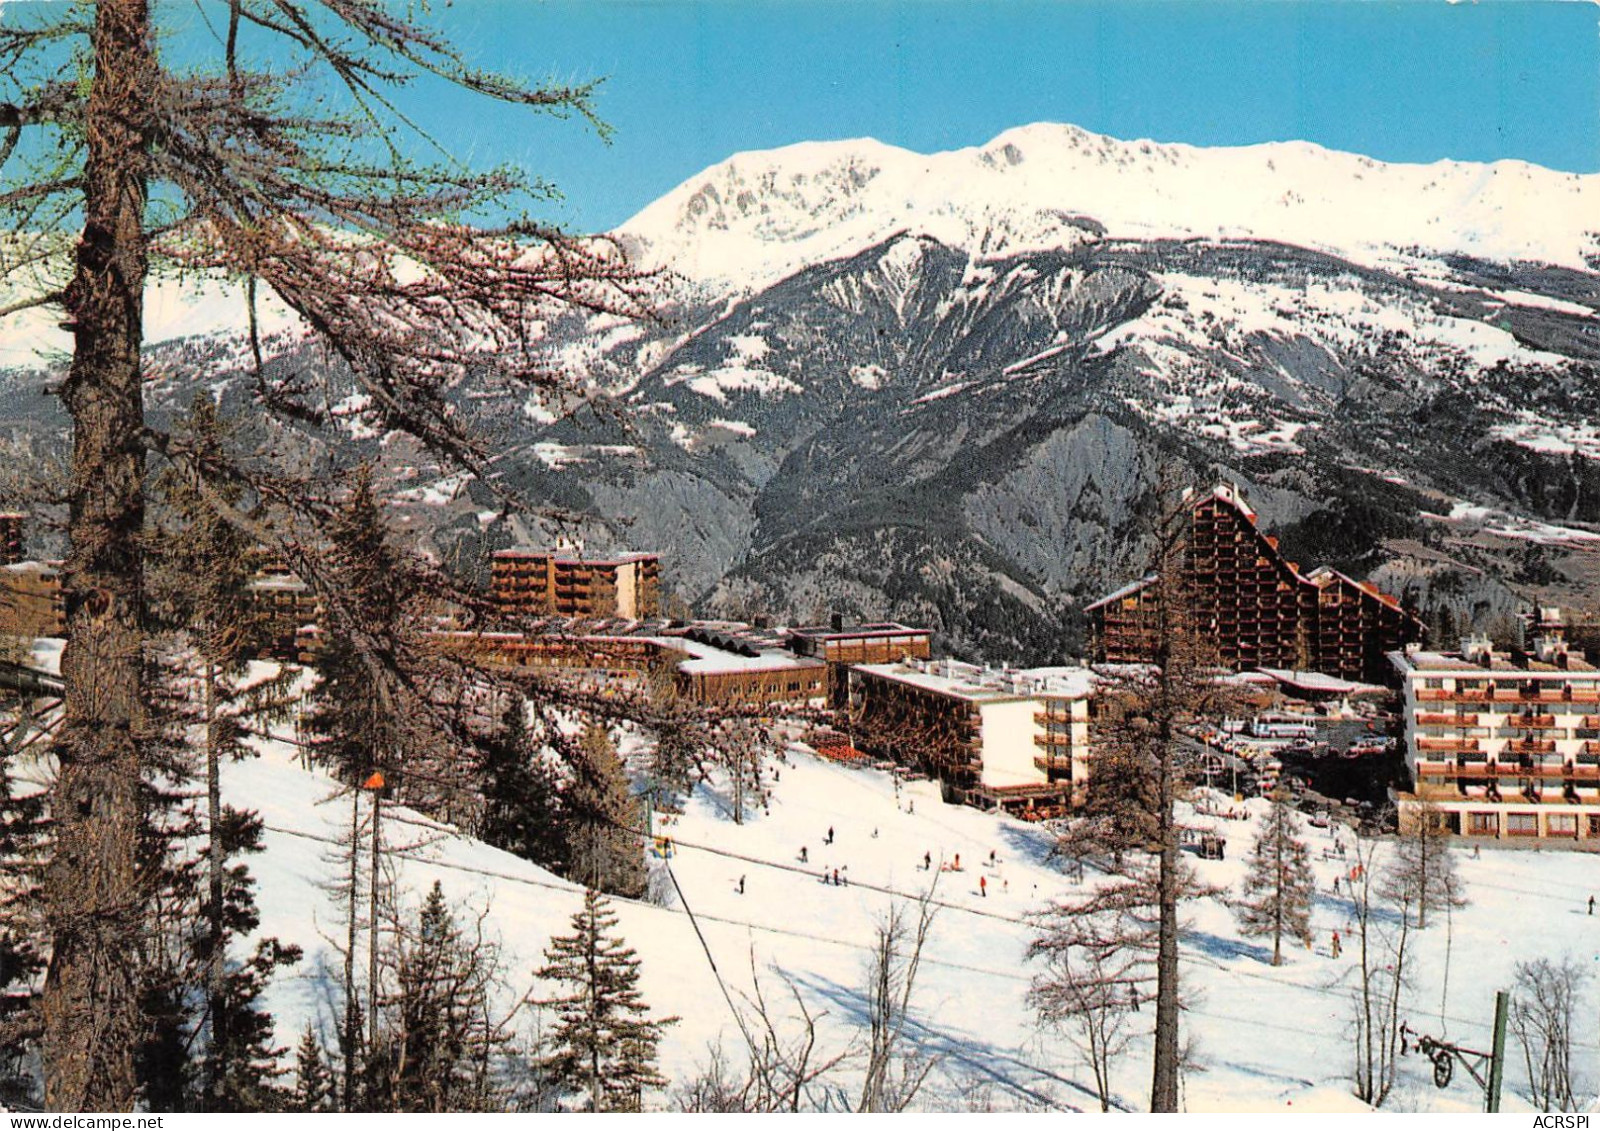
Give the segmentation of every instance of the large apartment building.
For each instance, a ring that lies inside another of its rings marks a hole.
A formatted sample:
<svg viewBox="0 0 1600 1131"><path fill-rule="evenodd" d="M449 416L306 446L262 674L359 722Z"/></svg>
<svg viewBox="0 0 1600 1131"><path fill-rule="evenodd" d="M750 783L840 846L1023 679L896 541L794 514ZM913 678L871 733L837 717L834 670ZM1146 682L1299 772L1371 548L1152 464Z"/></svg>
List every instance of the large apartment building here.
<svg viewBox="0 0 1600 1131"><path fill-rule="evenodd" d="M0 565L9 565L18 563L24 560L24 538L27 515L19 512L0 512Z"/></svg>
<svg viewBox="0 0 1600 1131"><path fill-rule="evenodd" d="M1054 815L1081 798L1088 781L1090 672L1084 668L987 669L951 660L928 661L909 658L895 664L860 665L852 669L852 699L863 745L874 752L914 764L942 781L947 799L1034 816Z"/></svg>
<svg viewBox="0 0 1600 1131"><path fill-rule="evenodd" d="M644 553L626 553L590 559L539 551L512 549L495 552L491 560L490 595L501 611L510 616L615 617L641 619L657 616L660 610L659 555Z"/></svg>
<svg viewBox="0 0 1600 1131"><path fill-rule="evenodd" d="M1600 670L1568 646L1552 610L1546 610L1529 651L1495 651L1487 638L1467 637L1457 652L1406 650L1390 657L1403 682L1407 761L1415 787L1397 798L1403 828L1415 824L1426 802L1440 812L1449 831L1470 836L1600 842Z"/></svg>
<svg viewBox="0 0 1600 1131"><path fill-rule="evenodd" d="M1371 683L1393 682L1387 654L1423 637L1423 624L1393 597L1325 566L1305 572L1279 552L1277 540L1258 529L1256 515L1237 486L1222 484L1191 499L1183 555L1184 589L1193 595L1195 622L1200 635L1214 645L1220 663L1236 670L1263 668L1301 669ZM1092 655L1098 663L1150 662L1155 654L1155 627L1160 587L1150 575L1088 606Z"/></svg>
<svg viewBox="0 0 1600 1131"><path fill-rule="evenodd" d="M0 566L0 634L27 637L63 637L66 630L65 603L60 562L19 561Z"/></svg>

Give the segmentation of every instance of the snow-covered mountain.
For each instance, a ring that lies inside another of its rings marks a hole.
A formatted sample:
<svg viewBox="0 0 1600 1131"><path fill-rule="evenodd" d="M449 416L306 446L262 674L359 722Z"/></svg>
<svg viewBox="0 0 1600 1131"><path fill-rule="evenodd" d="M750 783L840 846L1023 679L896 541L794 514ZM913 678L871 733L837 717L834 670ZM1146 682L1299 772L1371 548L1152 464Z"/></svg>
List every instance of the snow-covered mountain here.
<svg viewBox="0 0 1600 1131"><path fill-rule="evenodd" d="M816 143L730 157L649 206L616 232L645 266L666 268L677 283L652 324L574 315L551 324L550 348L586 388L615 396L628 411L564 417L559 406L464 389L463 408L493 415L505 443L495 471L533 499L596 518L591 547L660 549L670 586L707 609L812 619L830 612L927 622L967 658L1050 663L1080 645L1078 607L1144 566L1134 520L1168 457L1245 484L1263 521L1299 562L1333 562L1462 622L1486 624L1529 600L1593 606L1600 577L1600 180L1513 163L1394 166L1297 142L1221 150L1107 139L1064 125L1013 129L980 148L923 156L869 141ZM530 526L483 529L489 496L386 437L349 397L339 442L381 453L395 471L402 503L449 560L476 561L485 548L572 534ZM245 355L225 333L154 347L152 403L161 412L202 381L231 408L248 404L251 384L231 377ZM38 397L38 379L0 376L0 415L17 432L47 428L54 403ZM197 318L225 307L206 297L166 306ZM308 350L284 360L296 368L322 364Z"/></svg>
<svg viewBox="0 0 1600 1131"><path fill-rule="evenodd" d="M667 329L591 333L568 352L592 379L627 396L639 425L630 434L566 422L551 426L526 481L537 490L629 523L627 541L668 547L677 584L727 610L772 606L801 617L834 607L931 621L964 649L1002 659L1008 647L1043 660L1073 644L1074 605L1138 567L1142 546L1126 532L1163 450L1254 487L1259 511L1300 558L1334 561L1469 621L1496 617L1534 593L1565 603L1592 601L1600 504L1600 273L1600 180L1515 163L1395 166L1298 142L1217 150L1100 138L1070 126L1030 125L974 149L923 156L869 141L818 143L737 155L692 178L618 229L644 264L673 269L686 280Z"/></svg>
<svg viewBox="0 0 1600 1131"><path fill-rule="evenodd" d="M734 156L683 183L619 228L646 263L680 272L709 289L758 289L814 263L839 257L903 231L930 237L979 257L1073 247L1095 234L1117 239L1267 240L1314 248L1365 265L1387 265L1451 253L1502 261L1535 261L1585 270L1600 260L1600 175L1561 174L1522 162L1390 164L1297 141L1226 149L1112 139L1070 125L1041 123L1009 130L980 147L924 156L868 139L810 143Z"/></svg>

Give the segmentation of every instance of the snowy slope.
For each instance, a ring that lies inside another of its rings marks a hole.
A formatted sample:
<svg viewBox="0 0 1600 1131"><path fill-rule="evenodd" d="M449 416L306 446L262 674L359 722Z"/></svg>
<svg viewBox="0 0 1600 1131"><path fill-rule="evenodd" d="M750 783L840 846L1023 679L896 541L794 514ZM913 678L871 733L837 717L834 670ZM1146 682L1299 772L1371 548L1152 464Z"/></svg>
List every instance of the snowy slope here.
<svg viewBox="0 0 1600 1131"><path fill-rule="evenodd" d="M1600 175L1566 174L1520 162L1389 164L1300 141L1222 148L1112 139L1070 125L1041 123L1008 130L983 146L925 156L868 139L805 143L774 150L738 154L691 178L619 228L650 265L667 266L712 289L758 289L804 266L873 244L900 230L929 235L980 256L1076 245L1102 226L1111 238L1189 237L1272 240L1334 252L1357 263L1389 263L1401 258L1402 249L1461 253L1501 261L1533 260L1579 268L1600 249Z"/></svg>
<svg viewBox="0 0 1600 1131"><path fill-rule="evenodd" d="M1038 1033L1023 999L1033 972L1023 956L1032 933L1023 916L1075 885L1043 859L1047 846L1038 829L940 803L931 782L896 788L884 773L842 768L796 750L782 769L771 810L735 827L717 795L703 790L669 832L678 840L672 866L736 1004L749 992L752 955L769 995L780 988L776 970L785 971L823 1019L823 1049L841 1050L850 1040L874 924L896 893L922 893L933 877L919 868L924 851L949 862L959 853L965 871L941 874L933 896L942 903L919 984L912 1038L943 1061L923 1099L928 1108L1095 1108L1087 1072L1061 1037ZM1345 907L1328 893L1333 876L1347 864L1319 858L1329 834L1308 829L1318 871L1317 950L1291 952L1286 967L1272 969L1260 942L1239 939L1231 914L1216 900L1193 905L1184 945L1184 973L1194 997L1184 1025L1196 1035L1205 1069L1185 1084L1189 1110L1350 1110L1346 1030L1350 949L1337 961L1328 954L1329 933L1345 923ZM1600 962L1600 928L1582 912L1594 876L1591 856L1491 850L1461 862L1471 906L1420 936L1415 994L1407 1015L1416 1028L1479 1047L1485 1042L1494 988L1508 985L1514 960L1568 954ZM323 777L301 770L284 744L268 744L261 759L228 767L225 785L230 796L258 806L267 825L267 852L251 864L260 881L264 931L304 945L308 957L271 990L283 1043L310 1017L327 1029L340 959L326 940L342 935L335 902L321 887L337 870L326 854L349 813L343 804L321 804L333 789ZM525 992L548 937L563 932L581 897L576 888L536 867L461 837L434 833L435 842L395 861L401 884L417 895L437 878L463 915L488 906L488 931L504 946L506 1000ZM645 998L657 1014L682 1017L663 1045L663 1069L678 1082L691 1075L713 1041L736 1059L742 1038L684 910L617 901L622 932L641 954ZM1437 1093L1414 1057L1392 1107L1471 1111L1479 1102L1468 1084ZM1122 1104L1139 1109L1148 1090L1148 1030L1143 1030L1115 1079ZM1237 886L1248 828L1224 821L1230 859L1195 863L1206 881ZM398 810L388 827L412 839L426 839L413 816ZM1584 1064L1595 1063L1596 1037L1586 1009L1580 1051ZM823 885L812 870L847 868L851 887ZM1514 1063L1507 1082L1507 1107L1514 1110L1522 1070ZM1451 952L1448 1003L1440 1007L1445 948ZM1137 1029L1153 1019L1148 1008L1134 1019ZM809 850L809 868L796 860L802 844Z"/></svg>

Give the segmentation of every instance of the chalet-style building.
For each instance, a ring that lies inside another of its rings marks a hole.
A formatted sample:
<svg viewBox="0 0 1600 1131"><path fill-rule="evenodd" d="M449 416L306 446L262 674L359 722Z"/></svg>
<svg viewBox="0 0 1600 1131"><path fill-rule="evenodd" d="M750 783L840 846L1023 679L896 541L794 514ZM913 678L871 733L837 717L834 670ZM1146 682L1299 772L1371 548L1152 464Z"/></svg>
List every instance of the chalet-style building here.
<svg viewBox="0 0 1600 1131"><path fill-rule="evenodd" d="M785 645L783 634L732 622L695 622L685 625L653 620L543 618L530 622L519 632L436 631L427 638L437 647L473 656L479 662L504 668L596 673L611 681L638 677L665 664L672 669L677 693L694 704L759 707L779 704L821 706L825 701L828 671L825 661L795 653Z"/></svg>
<svg viewBox="0 0 1600 1131"><path fill-rule="evenodd" d="M1277 540L1257 529L1256 516L1236 486L1222 485L1192 499L1182 558L1185 590L1193 596L1195 622L1200 636L1214 645L1219 663L1235 670L1274 668L1311 671L1368 683L1393 682L1394 673L1386 654L1422 638L1424 630L1420 620L1370 583L1357 581L1324 566L1305 573L1279 553ZM1092 656L1097 663L1149 663L1155 656L1154 621L1161 587L1151 575L1089 605Z"/></svg>
<svg viewBox="0 0 1600 1131"><path fill-rule="evenodd" d="M908 657L926 659L931 656L931 634L927 629L910 627L896 623L877 623L848 626L836 614L830 626L810 626L791 629L788 634L788 646L798 655L821 659L827 664L829 705L838 708L847 707L849 698L849 670L854 665L892 663Z"/></svg>
<svg viewBox="0 0 1600 1131"><path fill-rule="evenodd" d="M19 561L0 565L0 634L24 637L64 637L66 629L66 622L62 576L62 562Z"/></svg>
<svg viewBox="0 0 1600 1131"><path fill-rule="evenodd" d="M1033 817L1055 816L1080 799L1088 781L1090 672L1080 667L996 671L950 660L929 661L907 659L895 664L860 665L852 670L852 698L858 722L858 741L873 753L908 761L942 781L946 799Z"/></svg>
<svg viewBox="0 0 1600 1131"><path fill-rule="evenodd" d="M1413 826L1429 802L1443 818L1447 830L1468 836L1600 842L1600 669L1568 647L1558 613L1545 609L1530 651L1495 651L1487 637L1465 637L1459 651L1450 653L1409 649L1390 656L1402 679L1406 730L1406 758L1415 788L1397 797L1402 827Z"/></svg>
<svg viewBox="0 0 1600 1131"><path fill-rule="evenodd" d="M618 617L641 620L660 614L659 555L643 553L626 553L591 559L531 550L512 549L495 552L491 560L490 596L507 616Z"/></svg>
<svg viewBox="0 0 1600 1131"><path fill-rule="evenodd" d="M27 515L19 512L0 512L0 566L15 564L24 561L24 538Z"/></svg>
<svg viewBox="0 0 1600 1131"><path fill-rule="evenodd" d="M295 660L301 651L299 635L303 629L316 623L320 615L320 605L316 594L311 587L286 568L269 566L256 574L247 585L252 609L262 620L267 639L263 653L278 659Z"/></svg>

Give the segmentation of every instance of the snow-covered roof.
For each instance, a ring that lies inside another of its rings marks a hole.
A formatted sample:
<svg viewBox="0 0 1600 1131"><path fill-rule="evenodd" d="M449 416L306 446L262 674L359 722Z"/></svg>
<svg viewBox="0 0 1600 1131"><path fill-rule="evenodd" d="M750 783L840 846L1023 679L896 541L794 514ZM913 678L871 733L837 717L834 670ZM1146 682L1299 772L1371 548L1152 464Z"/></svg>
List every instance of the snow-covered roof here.
<svg viewBox="0 0 1600 1131"><path fill-rule="evenodd" d="M802 657L780 649L762 649L754 655L746 655L721 649L697 640L675 636L655 638L663 646L689 653L692 658L679 664L679 671L691 674L718 674L727 673L790 670L826 670L826 665L821 661L807 657Z"/></svg>
<svg viewBox="0 0 1600 1131"><path fill-rule="evenodd" d="M1090 694L1095 679L1089 669L1080 667L1047 667L1027 669L992 669L948 659L927 661L909 659L890 664L857 665L852 670L972 702L992 702L1039 698L1084 698Z"/></svg>
<svg viewBox="0 0 1600 1131"><path fill-rule="evenodd" d="M1253 522L1257 516L1255 512L1245 500L1242 490L1235 484L1229 483L1218 483L1213 488L1212 494L1214 498L1234 506Z"/></svg>
<svg viewBox="0 0 1600 1131"><path fill-rule="evenodd" d="M1084 611L1088 612L1117 601L1141 591L1155 582L1158 578L1158 574L1149 574L1144 577L1126 585L1086 606Z"/></svg>
<svg viewBox="0 0 1600 1131"><path fill-rule="evenodd" d="M896 622L875 623L843 626L837 629L827 626L801 626L788 630L792 635L811 639L851 639L870 636L921 636L930 634L930 629L910 627Z"/></svg>
<svg viewBox="0 0 1600 1131"><path fill-rule="evenodd" d="M1598 669L1577 653L1569 653L1564 657L1566 666L1541 661L1530 655L1506 652L1491 652L1487 662L1466 657L1461 654L1424 650L1388 653L1390 661L1402 675L1426 673L1455 673L1488 675L1509 674L1558 679L1575 674L1594 674Z"/></svg>
<svg viewBox="0 0 1600 1131"><path fill-rule="evenodd" d="M1313 671L1268 668L1260 668L1260 673L1285 686L1311 692L1344 696L1364 694L1380 694L1388 690L1382 686L1347 680Z"/></svg>
<svg viewBox="0 0 1600 1131"><path fill-rule="evenodd" d="M43 574L50 574L58 572L62 567L64 563L60 561L49 561L25 560L17 562L0 565L0 570L18 573Z"/></svg>
<svg viewBox="0 0 1600 1131"><path fill-rule="evenodd" d="M274 590L300 592L308 591L309 586L298 578L291 576L276 575L252 579L248 587L253 590Z"/></svg>

